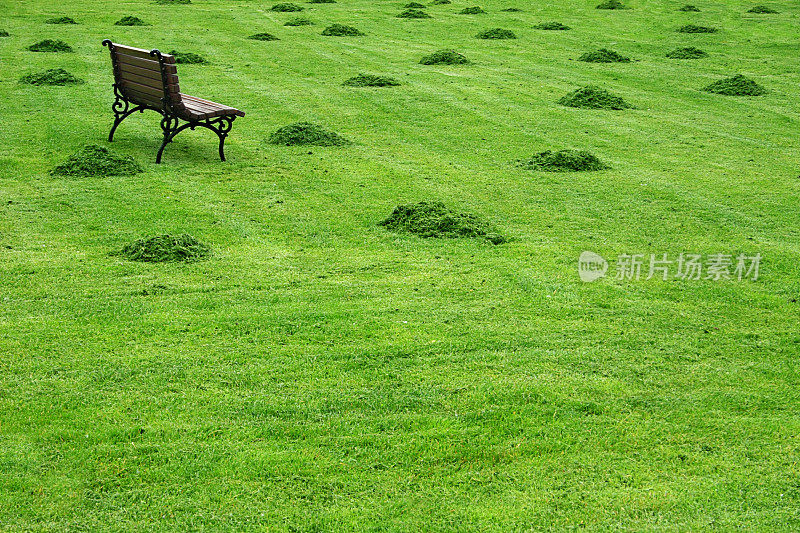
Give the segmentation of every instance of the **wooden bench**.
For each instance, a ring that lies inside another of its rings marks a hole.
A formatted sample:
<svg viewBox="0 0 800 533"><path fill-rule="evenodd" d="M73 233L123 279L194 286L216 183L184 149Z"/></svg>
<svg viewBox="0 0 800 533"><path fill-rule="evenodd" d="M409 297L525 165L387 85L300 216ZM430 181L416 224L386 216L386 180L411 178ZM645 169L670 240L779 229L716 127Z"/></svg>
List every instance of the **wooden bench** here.
<svg viewBox="0 0 800 533"><path fill-rule="evenodd" d="M116 116L109 135L109 143L113 140L114 131L124 119L137 111L142 112L148 108L162 114L161 126L163 133L163 141L157 153L156 163L160 163L163 151L177 134L188 128L193 130L199 126L213 131L219 136L219 156L225 162L224 142L236 117L244 117L245 113L237 109L181 93L179 85L175 58L156 49L149 51L117 44L107 39L101 43L109 48L115 80L113 87L116 99L111 108Z"/></svg>

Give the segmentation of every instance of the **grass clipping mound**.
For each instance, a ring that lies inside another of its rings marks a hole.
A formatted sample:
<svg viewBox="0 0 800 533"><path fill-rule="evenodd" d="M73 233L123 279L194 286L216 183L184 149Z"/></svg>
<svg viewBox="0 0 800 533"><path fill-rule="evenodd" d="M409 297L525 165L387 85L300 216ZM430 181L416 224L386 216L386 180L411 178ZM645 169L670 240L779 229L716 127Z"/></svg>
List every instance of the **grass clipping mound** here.
<svg viewBox="0 0 800 533"><path fill-rule="evenodd" d="M715 82L703 88L703 91L724 95L737 96L759 96L767 93L766 89L754 81L740 74L738 75Z"/></svg>
<svg viewBox="0 0 800 533"><path fill-rule="evenodd" d="M176 63L181 64L207 64L208 62L204 57L198 54L191 52L182 52L173 50L168 53L174 57Z"/></svg>
<svg viewBox="0 0 800 533"><path fill-rule="evenodd" d="M473 7L464 8L463 10L458 13L462 14L482 14L486 13L483 9L477 6L473 6Z"/></svg>
<svg viewBox="0 0 800 533"><path fill-rule="evenodd" d="M271 11L276 12L296 12L303 11L304 8L293 3L279 3L272 6Z"/></svg>
<svg viewBox="0 0 800 533"><path fill-rule="evenodd" d="M279 40L279 38L269 33L260 33L249 36L248 39L254 40L265 41L275 41Z"/></svg>
<svg viewBox="0 0 800 533"><path fill-rule="evenodd" d="M719 30L713 27L701 26L693 24L688 24L679 28L677 31L681 33L715 33Z"/></svg>
<svg viewBox="0 0 800 533"><path fill-rule="evenodd" d="M364 36L365 34L356 28L351 26L340 24L332 24L323 30L322 35L325 36Z"/></svg>
<svg viewBox="0 0 800 533"><path fill-rule="evenodd" d="M599 158L587 151L565 150L554 152L548 150L535 155L531 160L519 162L520 166L530 170L535 170L551 172L574 172L597 171L603 170L609 168Z"/></svg>
<svg viewBox="0 0 800 533"><path fill-rule="evenodd" d="M618 0L608 0L596 6L596 9L614 10L623 9L629 9L623 3Z"/></svg>
<svg viewBox="0 0 800 533"><path fill-rule="evenodd" d="M424 57L420 61L421 64L426 65L430 65L443 64L448 65L469 64L470 62L465 56L453 50L440 50Z"/></svg>
<svg viewBox="0 0 800 533"><path fill-rule="evenodd" d="M390 77L364 74L358 74L360 75L347 79L343 84L344 86L357 87L385 87L398 86L401 84L395 79Z"/></svg>
<svg viewBox="0 0 800 533"><path fill-rule="evenodd" d="M603 109L620 110L632 108L633 106L627 103L623 98L613 95L606 90L595 86L590 85L581 88L566 95L559 100L558 103L568 107L594 109Z"/></svg>
<svg viewBox="0 0 800 533"><path fill-rule="evenodd" d="M428 19L433 17L427 13L419 9L407 9L396 16L397 18L420 19Z"/></svg>
<svg viewBox="0 0 800 533"><path fill-rule="evenodd" d="M148 24L143 20L138 17L134 16L125 16L113 24L117 26L147 26Z"/></svg>
<svg viewBox="0 0 800 533"><path fill-rule="evenodd" d="M603 48L596 51L585 53L579 57L579 61L594 63L604 63L627 62L631 62L630 58L608 49Z"/></svg>
<svg viewBox="0 0 800 533"><path fill-rule="evenodd" d="M64 16L60 17L56 17L48 19L44 22L47 24L78 24L75 20L68 16Z"/></svg>
<svg viewBox="0 0 800 533"><path fill-rule="evenodd" d="M428 202L424 201L414 204L397 206L390 216L379 224L389 230L400 233L410 233L425 238L484 238L493 244L500 244L507 242L506 238L495 232L490 225L475 215L455 212L447 208L440 202Z"/></svg>
<svg viewBox="0 0 800 533"><path fill-rule="evenodd" d="M543 22L533 26L535 29L553 31L563 31L570 30L570 27L559 22Z"/></svg>
<svg viewBox="0 0 800 533"><path fill-rule="evenodd" d="M162 234L140 239L125 245L118 254L131 261L152 262L186 262L195 261L207 257L210 253L210 248L193 237L187 234L175 235Z"/></svg>
<svg viewBox="0 0 800 533"><path fill-rule="evenodd" d="M298 122L283 127L277 130L270 135L269 140L270 144L290 146L299 145L332 146L342 146L352 144L350 141L334 132L328 130L318 125L307 122Z"/></svg>
<svg viewBox="0 0 800 533"><path fill-rule="evenodd" d="M512 31L507 29L497 28L486 30L477 34L476 37L480 39L517 39L516 34Z"/></svg>
<svg viewBox="0 0 800 533"><path fill-rule="evenodd" d="M93 145L87 145L80 151L72 156L64 163L51 170L51 174L64 176L87 177L102 177L116 175L130 175L144 171L130 156L122 156L115 154L104 147Z"/></svg>
<svg viewBox="0 0 800 533"><path fill-rule="evenodd" d="M666 56L667 58L676 59L696 59L704 57L708 55L705 51L695 47L686 47L684 48L678 48L667 53Z"/></svg>
<svg viewBox="0 0 800 533"><path fill-rule="evenodd" d="M39 86L45 85L48 86L56 86L75 85L84 83L84 80L78 78L62 68L50 69L37 73L30 74L23 76L20 80L21 83Z"/></svg>
<svg viewBox="0 0 800 533"><path fill-rule="evenodd" d="M28 47L28 50L35 52L73 52L73 49L66 43L60 40L45 39Z"/></svg>
<svg viewBox="0 0 800 533"><path fill-rule="evenodd" d="M779 14L779 11L767 6L763 5L756 5L746 12L748 13L761 14Z"/></svg>
<svg viewBox="0 0 800 533"><path fill-rule="evenodd" d="M700 12L699 8L693 5L688 4L683 6L677 11L686 12Z"/></svg>

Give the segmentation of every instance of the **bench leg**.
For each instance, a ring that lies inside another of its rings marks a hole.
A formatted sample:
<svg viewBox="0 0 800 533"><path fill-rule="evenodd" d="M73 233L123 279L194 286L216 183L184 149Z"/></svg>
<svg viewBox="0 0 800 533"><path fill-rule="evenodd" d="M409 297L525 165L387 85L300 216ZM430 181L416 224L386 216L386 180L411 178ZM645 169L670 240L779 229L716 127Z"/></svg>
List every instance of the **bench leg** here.
<svg viewBox="0 0 800 533"><path fill-rule="evenodd" d="M219 117L202 122L190 122L179 126L179 121L176 117L165 116L161 122L161 127L164 134L164 139L157 155L156 162L159 165L165 147L182 131L188 128L193 130L197 127L202 127L210 130L216 133L219 139L219 154L222 161L226 161L224 153L224 143L226 138L232 127L235 116L225 116Z"/></svg>
<svg viewBox="0 0 800 533"><path fill-rule="evenodd" d="M108 139L109 142L112 142L115 131L121 122L136 111L143 112L144 108L138 106L123 113L117 113L115 117L114 123L110 131Z"/></svg>
<svg viewBox="0 0 800 533"><path fill-rule="evenodd" d="M232 124L235 119L235 116L225 116L219 118L219 128L212 130L216 132L219 138L219 154L222 162L226 161L224 153L224 143L226 138L228 134L232 128Z"/></svg>
<svg viewBox="0 0 800 533"><path fill-rule="evenodd" d="M161 163L161 158L164 150L169 141L165 138L160 147L157 153L156 161L156 165Z"/></svg>
<svg viewBox="0 0 800 533"><path fill-rule="evenodd" d="M160 164L163 152L166 147L172 140L176 134L184 128L178 128L178 119L170 116L164 116L161 121L161 126L163 133L163 141L158 151L156 159L156 164Z"/></svg>
<svg viewBox="0 0 800 533"><path fill-rule="evenodd" d="M115 120L108 137L108 142L113 142L113 138L115 131L120 123L124 120L117 117Z"/></svg>
<svg viewBox="0 0 800 533"><path fill-rule="evenodd" d="M221 161L225 162L226 160L224 153L224 145L225 137L227 137L223 135L219 135L219 154Z"/></svg>
<svg viewBox="0 0 800 533"><path fill-rule="evenodd" d="M114 112L115 118L114 123L109 134L108 141L112 142L115 131L121 122L136 111L144 112L144 106L137 106L130 108L129 102L123 98L115 84L114 88L115 96L115 100L112 106L112 111Z"/></svg>

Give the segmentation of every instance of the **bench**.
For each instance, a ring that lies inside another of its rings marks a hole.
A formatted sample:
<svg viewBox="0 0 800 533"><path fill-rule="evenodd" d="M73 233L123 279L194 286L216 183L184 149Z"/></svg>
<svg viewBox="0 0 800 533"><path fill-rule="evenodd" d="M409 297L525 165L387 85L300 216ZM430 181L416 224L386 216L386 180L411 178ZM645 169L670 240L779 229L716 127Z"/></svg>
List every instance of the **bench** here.
<svg viewBox="0 0 800 533"><path fill-rule="evenodd" d="M182 130L201 127L214 131L219 138L219 153L221 160L225 161L224 142L236 117L243 117L246 113L234 108L181 93L179 85L175 58L156 49L149 51L117 44L107 39L101 43L109 48L115 80L113 86L115 98L112 108L115 115L114 123L109 134L109 142L113 141L115 130L124 119L137 111L152 110L162 114L161 126L163 133L163 140L156 157L156 163L160 163L164 149Z"/></svg>

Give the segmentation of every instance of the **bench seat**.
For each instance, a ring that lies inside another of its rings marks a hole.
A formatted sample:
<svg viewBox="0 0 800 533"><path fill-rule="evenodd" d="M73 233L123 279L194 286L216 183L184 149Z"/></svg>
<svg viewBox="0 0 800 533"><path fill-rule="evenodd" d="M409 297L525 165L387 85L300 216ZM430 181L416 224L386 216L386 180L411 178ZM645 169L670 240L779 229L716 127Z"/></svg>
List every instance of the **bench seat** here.
<svg viewBox="0 0 800 533"><path fill-rule="evenodd" d="M203 120L221 116L233 116L244 117L245 113L238 109L192 96L181 93L181 101L184 105L184 109L180 114L189 120Z"/></svg>

